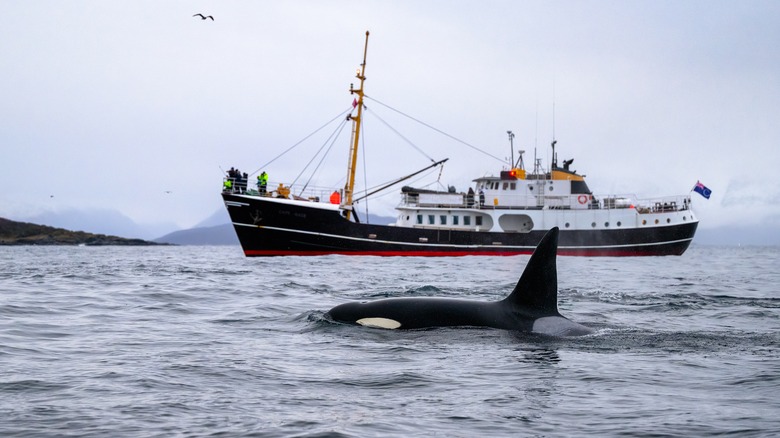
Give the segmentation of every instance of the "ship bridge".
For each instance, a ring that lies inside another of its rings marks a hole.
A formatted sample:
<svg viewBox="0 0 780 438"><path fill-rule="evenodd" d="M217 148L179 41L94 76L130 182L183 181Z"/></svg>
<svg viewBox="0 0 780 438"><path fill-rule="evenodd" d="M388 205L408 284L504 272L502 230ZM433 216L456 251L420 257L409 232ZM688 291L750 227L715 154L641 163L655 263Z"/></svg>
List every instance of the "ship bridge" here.
<svg viewBox="0 0 780 438"><path fill-rule="evenodd" d="M487 176L475 179L476 191L481 200L484 194L484 203L497 208L560 208L583 209L593 208L597 204L583 176L567 168L572 161L567 161L564 168L554 167L551 172L526 174L523 169L514 169L502 171L499 176Z"/></svg>

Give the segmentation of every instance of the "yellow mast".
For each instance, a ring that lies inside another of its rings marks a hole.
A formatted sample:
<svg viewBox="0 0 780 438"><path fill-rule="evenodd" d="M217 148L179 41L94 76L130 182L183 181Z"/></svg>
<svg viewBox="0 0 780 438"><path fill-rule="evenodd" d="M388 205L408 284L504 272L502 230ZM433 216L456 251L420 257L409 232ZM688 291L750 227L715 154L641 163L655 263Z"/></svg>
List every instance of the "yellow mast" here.
<svg viewBox="0 0 780 438"><path fill-rule="evenodd" d="M350 116L353 122L352 129L352 141L350 151L350 159L348 167L348 171L347 180L344 191L344 198L345 217L349 220L351 215L357 159L358 155L359 138L362 119L363 100L364 94L363 89L365 78L366 60L369 32L366 30L366 36L363 61L360 69L358 69L356 77L360 80L359 89L355 90L351 84L350 89L350 93L358 96L356 100L357 116Z"/></svg>

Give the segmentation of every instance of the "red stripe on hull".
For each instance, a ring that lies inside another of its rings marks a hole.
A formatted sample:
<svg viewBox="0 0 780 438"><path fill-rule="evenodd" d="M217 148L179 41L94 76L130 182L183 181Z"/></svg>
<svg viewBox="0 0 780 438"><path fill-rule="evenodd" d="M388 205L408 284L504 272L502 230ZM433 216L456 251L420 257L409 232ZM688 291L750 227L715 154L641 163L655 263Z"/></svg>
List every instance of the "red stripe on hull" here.
<svg viewBox="0 0 780 438"><path fill-rule="evenodd" d="M244 254L248 257L291 256L309 256L342 255L355 256L408 257L451 257L474 256L504 256L527 255L533 254L533 250L504 251L499 252L495 251L332 251L261 250L245 250ZM606 256L613 257L652 256L680 255L679 251L650 250L646 251L639 249L559 249L557 254L562 256L597 257Z"/></svg>
<svg viewBox="0 0 780 438"><path fill-rule="evenodd" d="M533 250L513 252L461 251L334 251L301 251L287 250L283 251L273 250L244 250L245 256L312 256L335 255L366 256L378 256L395 257L399 256L426 257L459 256L509 256L525 254L531 254Z"/></svg>

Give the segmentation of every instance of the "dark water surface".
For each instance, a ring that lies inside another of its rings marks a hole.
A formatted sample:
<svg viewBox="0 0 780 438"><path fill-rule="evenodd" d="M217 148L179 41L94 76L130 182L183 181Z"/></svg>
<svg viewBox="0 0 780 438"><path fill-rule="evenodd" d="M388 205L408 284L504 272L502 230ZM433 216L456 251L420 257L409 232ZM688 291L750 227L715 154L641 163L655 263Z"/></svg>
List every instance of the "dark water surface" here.
<svg viewBox="0 0 780 438"><path fill-rule="evenodd" d="M682 257L638 258L559 258L560 309L566 317L598 330L593 336L565 339L479 328L390 331L342 325L325 320L325 311L349 300L395 296L437 296L496 301L511 292L529 257L389 258L332 256L246 259L237 247L175 247L153 248L34 247L0 248L0 436L443 436L457 436L702 435L772 436L780 433L780 248L694 246Z"/></svg>

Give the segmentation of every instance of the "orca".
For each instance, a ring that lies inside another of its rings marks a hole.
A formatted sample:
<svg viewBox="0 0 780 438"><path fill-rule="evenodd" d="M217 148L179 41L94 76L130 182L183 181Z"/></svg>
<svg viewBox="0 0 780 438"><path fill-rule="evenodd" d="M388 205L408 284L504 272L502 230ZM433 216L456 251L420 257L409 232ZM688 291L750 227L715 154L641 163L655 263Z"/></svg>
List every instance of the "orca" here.
<svg viewBox="0 0 780 438"><path fill-rule="evenodd" d="M502 301L484 302L471 300L440 298L390 298L371 301L344 303L333 308L325 315L334 321L384 329L416 329L440 327L475 326L543 334L553 336L579 336L593 333L592 329L567 319L559 313L557 303L557 268L556 263L559 229L555 227L548 231L539 243L512 293Z"/></svg>

